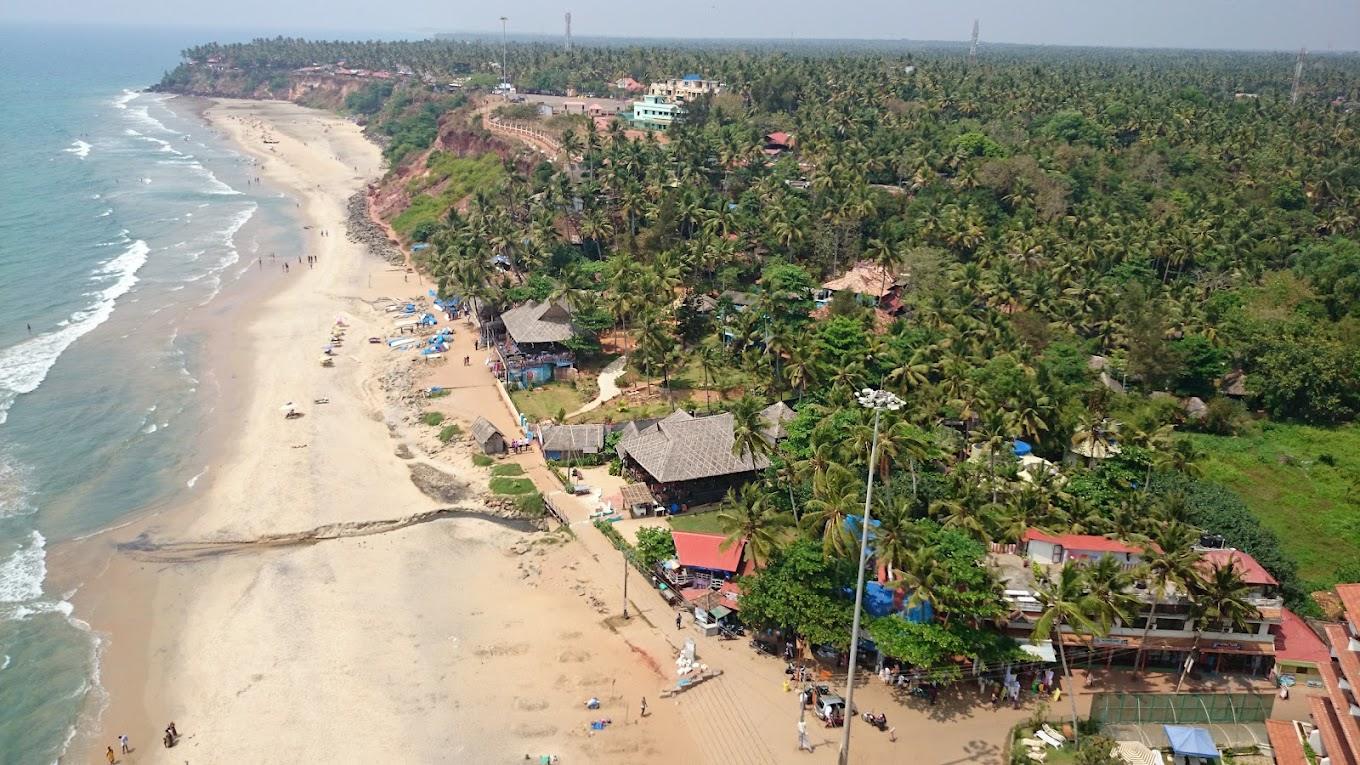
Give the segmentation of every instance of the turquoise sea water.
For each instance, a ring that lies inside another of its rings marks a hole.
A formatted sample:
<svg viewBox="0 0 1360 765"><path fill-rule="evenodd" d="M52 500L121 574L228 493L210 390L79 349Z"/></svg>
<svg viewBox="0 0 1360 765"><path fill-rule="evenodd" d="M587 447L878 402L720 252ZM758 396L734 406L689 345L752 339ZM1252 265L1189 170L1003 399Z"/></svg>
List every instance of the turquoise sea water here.
<svg viewBox="0 0 1360 765"><path fill-rule="evenodd" d="M138 510L187 495L206 469L199 430L214 402L195 376L207 350L193 330L194 319L215 309L214 298L254 272L254 258L301 247L291 200L250 182L250 165L181 103L162 95L137 93L175 63L183 46L215 37L247 37L206 32L69 29L0 26L0 763L46 763L58 760L86 708L97 715L103 694L98 684L100 635L92 633L69 603L72 593L52 590L46 552L51 545L116 525Z"/></svg>

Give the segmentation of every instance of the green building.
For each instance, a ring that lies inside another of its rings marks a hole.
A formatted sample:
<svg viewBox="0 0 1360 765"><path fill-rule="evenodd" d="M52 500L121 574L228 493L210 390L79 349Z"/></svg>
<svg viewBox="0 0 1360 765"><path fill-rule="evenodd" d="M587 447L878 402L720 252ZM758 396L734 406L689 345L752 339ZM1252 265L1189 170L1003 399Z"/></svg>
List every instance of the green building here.
<svg viewBox="0 0 1360 765"><path fill-rule="evenodd" d="M684 109L677 104L671 102L662 96L648 94L643 96L641 101L634 101L632 120L634 126L647 129L666 130L676 119L684 114Z"/></svg>

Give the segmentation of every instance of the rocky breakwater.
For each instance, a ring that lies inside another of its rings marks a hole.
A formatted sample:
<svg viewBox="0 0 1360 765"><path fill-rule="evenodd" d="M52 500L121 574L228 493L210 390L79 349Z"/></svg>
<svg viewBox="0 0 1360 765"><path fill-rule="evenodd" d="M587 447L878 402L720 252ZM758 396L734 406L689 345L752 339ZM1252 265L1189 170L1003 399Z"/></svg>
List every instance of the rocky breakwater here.
<svg viewBox="0 0 1360 765"><path fill-rule="evenodd" d="M406 258L399 248L392 243L383 227L373 220L369 213L367 193L361 191L350 197L347 204L347 235L350 241L366 246L371 253L394 265L403 265Z"/></svg>

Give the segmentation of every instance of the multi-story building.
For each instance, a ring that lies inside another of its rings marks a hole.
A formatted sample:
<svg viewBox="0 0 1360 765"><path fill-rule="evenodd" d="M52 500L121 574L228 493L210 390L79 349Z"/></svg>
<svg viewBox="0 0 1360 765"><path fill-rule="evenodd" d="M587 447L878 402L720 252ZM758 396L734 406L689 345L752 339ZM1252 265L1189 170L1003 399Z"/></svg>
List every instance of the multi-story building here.
<svg viewBox="0 0 1360 765"><path fill-rule="evenodd" d="M1144 605L1136 617L1128 623L1117 620L1105 636L1079 634L1065 624L1054 636L1067 650L1069 661L1097 661L1101 664L1176 671L1193 657L1193 667L1218 672L1242 672L1261 676L1273 669L1283 616L1283 604L1278 583L1251 555L1232 549L1201 550L1201 566L1233 566L1250 588L1250 600L1258 615L1246 621L1245 631L1230 625L1195 625L1190 598L1182 591L1164 592L1155 597L1145 582L1137 582L1133 591ZM1138 569L1144 550L1140 547L1104 537L1072 534L1051 535L1031 528L1015 551L993 553L990 562L1004 583L1004 595L1014 608L1008 623L1008 632L1019 638L1028 638L1043 608L1037 594L1036 567L1056 568L1077 561L1091 562L1112 555L1128 569ZM1156 621L1147 629L1149 620Z"/></svg>
<svg viewBox="0 0 1360 765"><path fill-rule="evenodd" d="M632 121L635 126L646 129L666 130L684 113L684 109L679 105L668 100L662 96L650 94L643 96L642 100L633 103Z"/></svg>
<svg viewBox="0 0 1360 765"><path fill-rule="evenodd" d="M1360 584L1345 584L1336 586L1336 592L1344 613L1341 624L1328 624L1322 629L1330 646L1331 660L1318 665L1325 693L1312 695L1308 698L1312 727L1289 723L1271 725L1267 730L1278 764L1293 765L1303 747L1301 742L1305 740L1317 758L1309 761L1321 765L1360 765Z"/></svg>
<svg viewBox="0 0 1360 765"><path fill-rule="evenodd" d="M655 82L648 88L648 95L663 97L676 103L683 104L688 100L706 95L716 95L722 92L723 84L714 80L707 80L697 74L688 74L681 78Z"/></svg>

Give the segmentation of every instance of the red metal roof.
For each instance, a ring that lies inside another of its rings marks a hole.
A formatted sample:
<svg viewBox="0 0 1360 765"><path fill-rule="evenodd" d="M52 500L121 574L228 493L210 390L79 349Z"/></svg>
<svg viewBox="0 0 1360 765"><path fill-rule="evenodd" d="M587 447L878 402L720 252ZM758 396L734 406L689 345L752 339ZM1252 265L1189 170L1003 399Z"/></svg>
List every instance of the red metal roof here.
<svg viewBox="0 0 1360 765"><path fill-rule="evenodd" d="M1036 529L1028 529L1023 538L1024 542L1039 541L1062 545L1067 552L1092 552L1141 553L1142 549L1117 540L1109 539L1101 536L1068 534L1060 535L1051 535Z"/></svg>
<svg viewBox="0 0 1360 765"><path fill-rule="evenodd" d="M689 532L671 531L680 564L685 567L730 572L737 572L740 566L745 543L742 539L720 550L726 538L720 535Z"/></svg>
<svg viewBox="0 0 1360 765"><path fill-rule="evenodd" d="M1272 719L1264 721L1273 752L1276 765L1309 765L1298 733L1295 724L1289 721Z"/></svg>
<svg viewBox="0 0 1360 765"><path fill-rule="evenodd" d="M787 146L791 145L791 137L787 132L779 131L770 133L766 137L768 142Z"/></svg>
<svg viewBox="0 0 1360 765"><path fill-rule="evenodd" d="M1302 618L1287 609L1283 609L1281 613L1282 620L1277 632L1275 642L1277 659L1292 662L1306 662L1314 665L1330 663L1330 652L1326 645L1313 631Z"/></svg>
<svg viewBox="0 0 1360 765"><path fill-rule="evenodd" d="M1238 571L1244 582L1250 585L1265 586L1278 586L1277 580L1268 572L1251 556L1243 551L1232 549L1225 550L1208 550L1202 552L1201 561L1204 567L1219 566L1230 566Z"/></svg>

